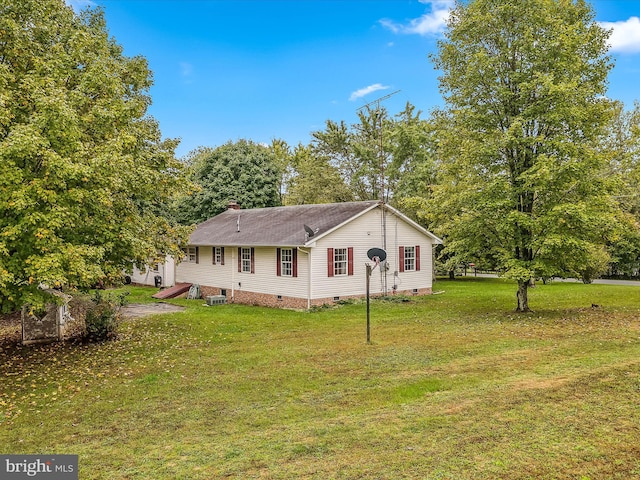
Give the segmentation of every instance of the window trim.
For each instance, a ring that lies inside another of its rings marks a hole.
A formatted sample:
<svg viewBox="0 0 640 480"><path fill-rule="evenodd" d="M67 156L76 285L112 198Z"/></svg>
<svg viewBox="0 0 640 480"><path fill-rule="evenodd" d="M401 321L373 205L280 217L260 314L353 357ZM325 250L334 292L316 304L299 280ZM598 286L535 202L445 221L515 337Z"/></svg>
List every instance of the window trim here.
<svg viewBox="0 0 640 480"><path fill-rule="evenodd" d="M213 246L212 249L212 264L215 265L224 265L225 263L225 248L221 246ZM217 251L219 248L220 254L220 258L218 262L218 255Z"/></svg>
<svg viewBox="0 0 640 480"><path fill-rule="evenodd" d="M328 248L327 251L328 277L340 276L338 277L347 276L352 276L354 273L354 253L353 247L340 247L338 248ZM346 251L346 256L345 260L340 259L339 263L346 263L345 273L336 273L338 261L336 260L337 250L342 250Z"/></svg>
<svg viewBox="0 0 640 480"><path fill-rule="evenodd" d="M297 259L297 248L293 247L286 247L280 248L276 248L276 275L280 277L281 276L292 278L296 278L298 276ZM291 274L285 274L283 250L291 250Z"/></svg>
<svg viewBox="0 0 640 480"><path fill-rule="evenodd" d="M416 271L416 263L415 246L404 246L404 257L403 261L404 265L404 271L409 272Z"/></svg>
<svg viewBox="0 0 640 480"><path fill-rule="evenodd" d="M188 246L183 248L185 255L183 259L183 263L199 264L199 247L195 246Z"/></svg>
<svg viewBox="0 0 640 480"><path fill-rule="evenodd" d="M238 247L238 273L247 273L251 274L255 273L255 251L254 247ZM249 257L244 259L243 255L245 253L246 253L249 252ZM249 267L246 271L244 268L248 266ZM244 262L248 261L248 263Z"/></svg>
<svg viewBox="0 0 640 480"><path fill-rule="evenodd" d="M339 248L335 248L334 251L333 265L334 276L348 276L348 249L341 247Z"/></svg>
<svg viewBox="0 0 640 480"><path fill-rule="evenodd" d="M413 246L399 246L399 255L398 259L399 269L400 272L416 272L420 271L420 245ZM409 251L408 249L413 249L413 263L412 268L407 268L406 261L410 259L407 255Z"/></svg>
<svg viewBox="0 0 640 480"><path fill-rule="evenodd" d="M281 276L288 277L293 277L293 248L281 248L280 251L280 266Z"/></svg>

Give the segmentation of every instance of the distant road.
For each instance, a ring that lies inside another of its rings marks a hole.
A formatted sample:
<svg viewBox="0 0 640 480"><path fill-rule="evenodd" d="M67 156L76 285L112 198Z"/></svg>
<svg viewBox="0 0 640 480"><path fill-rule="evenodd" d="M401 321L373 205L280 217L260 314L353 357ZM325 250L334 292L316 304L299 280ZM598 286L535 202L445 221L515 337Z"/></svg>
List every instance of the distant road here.
<svg viewBox="0 0 640 480"><path fill-rule="evenodd" d="M597 279L596 279L591 283L596 284L620 285L635 286L640 287L640 281L630 280ZM469 270L466 276L471 277L475 276L480 277L494 278L498 278L498 275L489 273L479 273L475 274ZM568 278L568 279L557 278L553 278L552 282L563 282L578 283L582 283L582 281L577 279Z"/></svg>

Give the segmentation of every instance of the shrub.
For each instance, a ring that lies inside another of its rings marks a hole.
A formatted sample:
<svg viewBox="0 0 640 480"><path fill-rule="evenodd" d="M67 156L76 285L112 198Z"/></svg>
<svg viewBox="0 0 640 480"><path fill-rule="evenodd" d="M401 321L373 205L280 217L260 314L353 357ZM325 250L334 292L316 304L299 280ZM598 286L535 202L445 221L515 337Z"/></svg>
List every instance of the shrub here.
<svg viewBox="0 0 640 480"><path fill-rule="evenodd" d="M126 297L127 293L117 294L106 294L98 290L90 297L76 297L72 303L72 315L75 317L84 317L84 327L82 336L85 340L99 342L114 339L117 335L117 329L120 316L120 308L126 304Z"/></svg>
<svg viewBox="0 0 640 480"><path fill-rule="evenodd" d="M407 303L412 301L412 299L406 295L399 294L399 295L386 295L372 297L373 300L392 303Z"/></svg>

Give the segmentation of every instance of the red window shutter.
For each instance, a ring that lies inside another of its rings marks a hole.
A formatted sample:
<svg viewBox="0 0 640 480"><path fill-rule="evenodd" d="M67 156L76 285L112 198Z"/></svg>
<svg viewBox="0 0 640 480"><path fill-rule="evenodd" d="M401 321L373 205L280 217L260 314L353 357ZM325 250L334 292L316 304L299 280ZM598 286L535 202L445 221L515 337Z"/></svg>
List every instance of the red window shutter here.
<svg viewBox="0 0 640 480"><path fill-rule="evenodd" d="M416 271L420 271L420 246L418 245L416 246L415 247L415 267Z"/></svg>
<svg viewBox="0 0 640 480"><path fill-rule="evenodd" d="M353 247L349 247L348 250L348 275L353 275L354 273L354 256Z"/></svg>
<svg viewBox="0 0 640 480"><path fill-rule="evenodd" d="M404 248L405 247L401 246L399 248L399 270L400 272L404 272Z"/></svg>
<svg viewBox="0 0 640 480"><path fill-rule="evenodd" d="M242 272L242 251L241 247L238 247L238 272Z"/></svg>
<svg viewBox="0 0 640 480"><path fill-rule="evenodd" d="M196 260L196 264L200 263L199 262L199 247L195 247Z"/></svg>
<svg viewBox="0 0 640 480"><path fill-rule="evenodd" d="M327 251L328 271L328 277L333 277L334 275L334 249L332 248L328 248Z"/></svg>
<svg viewBox="0 0 640 480"><path fill-rule="evenodd" d="M281 276L281 250L282 249L278 248L276 250L276 272L277 276Z"/></svg>
<svg viewBox="0 0 640 480"><path fill-rule="evenodd" d="M225 256L225 248L223 247L221 247L221 265L223 265L226 263L224 262Z"/></svg>
<svg viewBox="0 0 640 480"><path fill-rule="evenodd" d="M293 256L292 255L293 267L292 266L293 273L293 277L297 277L298 276L297 271L297 250L295 247L292 252Z"/></svg>
<svg viewBox="0 0 640 480"><path fill-rule="evenodd" d="M252 246L250 255L251 265L251 272L252 274L255 273L255 265L254 250L255 250Z"/></svg>

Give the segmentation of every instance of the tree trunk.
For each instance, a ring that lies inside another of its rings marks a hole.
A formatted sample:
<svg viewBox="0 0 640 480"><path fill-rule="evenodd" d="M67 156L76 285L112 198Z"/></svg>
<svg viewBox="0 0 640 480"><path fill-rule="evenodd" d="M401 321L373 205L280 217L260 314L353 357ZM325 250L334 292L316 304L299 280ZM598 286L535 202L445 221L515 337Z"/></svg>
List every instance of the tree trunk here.
<svg viewBox="0 0 640 480"><path fill-rule="evenodd" d="M516 312L529 312L530 310L528 306L528 290L530 283L529 281L518 281L517 300L517 307Z"/></svg>

